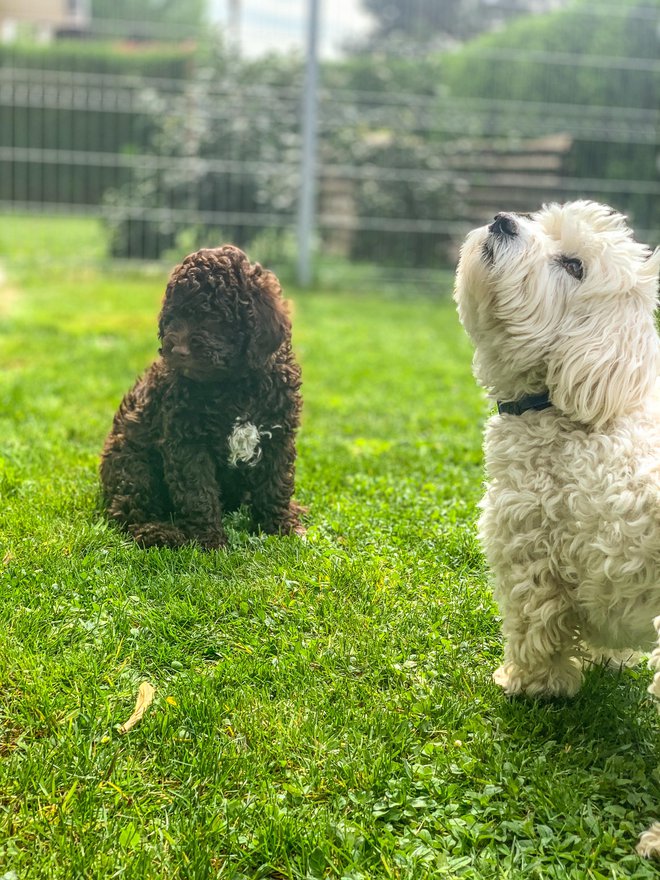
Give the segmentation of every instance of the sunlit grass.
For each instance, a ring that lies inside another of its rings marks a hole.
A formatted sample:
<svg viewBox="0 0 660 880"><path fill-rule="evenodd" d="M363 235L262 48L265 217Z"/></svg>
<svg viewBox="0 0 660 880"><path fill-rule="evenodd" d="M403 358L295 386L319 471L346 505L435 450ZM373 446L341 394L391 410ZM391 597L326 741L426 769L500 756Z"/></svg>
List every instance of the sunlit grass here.
<svg viewBox="0 0 660 880"><path fill-rule="evenodd" d="M15 291L0 314L0 877L35 878L410 878L646 878L657 872L632 854L636 836L659 811L657 716L646 698L644 669L615 674L594 671L576 701L545 704L506 701L489 679L501 653L499 628L473 526L482 480L480 444L486 406L470 375L470 348L457 323L449 294L451 278L434 299L295 293L295 347L303 363L305 407L299 446L298 499L309 507L307 540L250 537L238 516L230 524L227 552L138 550L105 524L98 508L97 457L118 400L156 352L155 320L165 276L124 275L95 267L104 247L100 231L87 221L40 221L30 227L40 248L54 247L51 263L28 259L30 232L7 219L0 223L0 256ZM156 686L156 700L140 724L123 738L115 728L130 715L139 683L146 678Z"/></svg>

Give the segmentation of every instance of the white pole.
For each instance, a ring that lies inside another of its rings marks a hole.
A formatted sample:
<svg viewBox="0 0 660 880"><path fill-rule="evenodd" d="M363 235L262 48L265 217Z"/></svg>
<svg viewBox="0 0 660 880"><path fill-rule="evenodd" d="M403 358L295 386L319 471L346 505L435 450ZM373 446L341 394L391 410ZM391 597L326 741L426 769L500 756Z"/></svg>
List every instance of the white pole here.
<svg viewBox="0 0 660 880"><path fill-rule="evenodd" d="M228 41L231 48L240 54L241 44L241 0L228 0L227 30L229 37Z"/></svg>
<svg viewBox="0 0 660 880"><path fill-rule="evenodd" d="M308 23L306 53L306 63L302 110L301 179L298 213L298 282L301 287L308 287L312 280L312 250L314 234L316 198L316 175L318 80L318 61L317 52L320 0L308 0Z"/></svg>

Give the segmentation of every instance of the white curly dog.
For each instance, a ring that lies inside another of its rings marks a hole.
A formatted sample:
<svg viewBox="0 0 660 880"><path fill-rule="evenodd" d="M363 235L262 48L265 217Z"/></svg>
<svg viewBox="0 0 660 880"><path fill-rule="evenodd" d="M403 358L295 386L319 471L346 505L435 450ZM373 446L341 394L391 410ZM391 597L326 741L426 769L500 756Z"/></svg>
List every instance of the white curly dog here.
<svg viewBox="0 0 660 880"><path fill-rule="evenodd" d="M620 657L622 650L649 650L657 640L660 621L660 346L655 321L660 253L636 242L622 215L605 206L584 200L561 205L549 204L533 215L499 213L491 224L471 231L461 250L455 293L460 318L475 347L474 373L498 406L498 413L488 421L485 438L485 462L488 481L479 524L480 538L494 578L495 596L503 618L504 661L493 677L506 693L545 697L574 696L581 684L584 657ZM660 855L660 822L642 836L637 850L645 856ZM649 689L660 697L660 671ZM653 656L660 670L660 649Z"/></svg>

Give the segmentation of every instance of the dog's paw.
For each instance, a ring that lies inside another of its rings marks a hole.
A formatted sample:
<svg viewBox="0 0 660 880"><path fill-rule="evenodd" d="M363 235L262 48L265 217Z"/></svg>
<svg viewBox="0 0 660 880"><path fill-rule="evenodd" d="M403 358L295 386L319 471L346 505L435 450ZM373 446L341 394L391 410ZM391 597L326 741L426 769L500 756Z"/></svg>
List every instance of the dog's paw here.
<svg viewBox="0 0 660 880"><path fill-rule="evenodd" d="M581 666L577 660L570 658L568 660L546 667L529 670L523 669L512 662L508 662L500 666L493 674L493 680L509 696L523 694L529 697L547 698L572 697L578 692L582 682L582 671Z"/></svg>
<svg viewBox="0 0 660 880"><path fill-rule="evenodd" d="M647 691L651 694L658 700L660 699L660 672L656 672L653 679L652 683L648 686Z"/></svg>
<svg viewBox="0 0 660 880"><path fill-rule="evenodd" d="M179 547L186 543L187 538L181 530L167 523L153 522L155 523L147 523L135 524L128 527L128 530L137 544L142 548L159 547Z"/></svg>
<svg viewBox="0 0 660 880"><path fill-rule="evenodd" d="M211 531L199 534L190 539L199 545L204 550L208 551L222 549L226 547L228 543L228 539L224 532L216 531Z"/></svg>
<svg viewBox="0 0 660 880"><path fill-rule="evenodd" d="M645 858L660 858L660 822L654 822L646 831L641 834L635 851L641 856Z"/></svg>
<svg viewBox="0 0 660 880"><path fill-rule="evenodd" d="M128 530L136 542L141 548L160 547L179 548L187 545L196 544L205 550L213 550L222 548L228 543L224 531L213 529L195 532L189 529L185 530L171 523L159 522L132 524Z"/></svg>
<svg viewBox="0 0 660 880"><path fill-rule="evenodd" d="M642 660L643 656L641 652L630 649L620 649L620 650L601 648L596 648L589 645L584 645L584 660L611 670L618 671L622 669L635 666Z"/></svg>
<svg viewBox="0 0 660 880"><path fill-rule="evenodd" d="M286 516L279 519L262 522L257 524L256 528L263 533L269 535L294 535L300 537L304 537L307 530L297 517L290 516Z"/></svg>
<svg viewBox="0 0 660 880"><path fill-rule="evenodd" d="M497 668L493 673L492 677L494 682L503 689L506 695L513 696L522 693L523 689L522 682L522 678L518 673L517 667L510 663L506 663Z"/></svg>

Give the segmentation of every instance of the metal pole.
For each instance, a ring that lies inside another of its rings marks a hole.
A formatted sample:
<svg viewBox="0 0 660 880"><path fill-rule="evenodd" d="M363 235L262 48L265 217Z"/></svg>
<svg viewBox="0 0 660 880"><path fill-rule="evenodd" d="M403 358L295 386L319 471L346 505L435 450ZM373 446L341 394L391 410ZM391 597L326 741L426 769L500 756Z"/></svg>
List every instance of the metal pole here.
<svg viewBox="0 0 660 880"><path fill-rule="evenodd" d="M298 282L301 287L308 287L312 280L312 251L314 234L316 199L317 106L318 64L317 49L320 0L308 0L308 24L306 54L306 63L302 110L301 179L299 200L297 237L298 241Z"/></svg>
<svg viewBox="0 0 660 880"><path fill-rule="evenodd" d="M240 54L241 44L241 0L228 0L227 28L229 37L229 43L231 48Z"/></svg>

